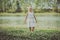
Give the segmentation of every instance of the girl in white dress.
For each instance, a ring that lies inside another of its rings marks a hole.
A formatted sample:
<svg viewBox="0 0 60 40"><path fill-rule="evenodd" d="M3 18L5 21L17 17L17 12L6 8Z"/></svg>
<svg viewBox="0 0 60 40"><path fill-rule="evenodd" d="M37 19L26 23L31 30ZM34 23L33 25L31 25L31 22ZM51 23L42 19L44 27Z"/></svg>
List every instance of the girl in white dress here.
<svg viewBox="0 0 60 40"><path fill-rule="evenodd" d="M27 24L31 32L32 31L33 33L35 25L37 21L32 9L31 5L29 8L28 6L28 12L25 19L25 22L27 22Z"/></svg>

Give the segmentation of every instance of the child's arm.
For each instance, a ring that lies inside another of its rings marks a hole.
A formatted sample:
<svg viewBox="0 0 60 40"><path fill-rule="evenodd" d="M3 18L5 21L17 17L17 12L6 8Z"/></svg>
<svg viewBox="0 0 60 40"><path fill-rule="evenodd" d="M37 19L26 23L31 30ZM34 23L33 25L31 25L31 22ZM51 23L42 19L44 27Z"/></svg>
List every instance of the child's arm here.
<svg viewBox="0 0 60 40"><path fill-rule="evenodd" d="M35 15L34 16L36 22L37 24L37 21Z"/></svg>

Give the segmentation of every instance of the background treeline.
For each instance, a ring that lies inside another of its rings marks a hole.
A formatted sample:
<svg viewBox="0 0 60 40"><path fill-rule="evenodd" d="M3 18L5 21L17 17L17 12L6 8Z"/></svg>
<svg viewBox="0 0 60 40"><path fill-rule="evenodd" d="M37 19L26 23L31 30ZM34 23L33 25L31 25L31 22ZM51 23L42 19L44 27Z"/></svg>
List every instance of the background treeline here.
<svg viewBox="0 0 60 40"><path fill-rule="evenodd" d="M39 13L40 12L52 12L50 11L55 12L60 12L60 0L0 0L0 12L26 12L27 10L27 6L32 5L32 6L34 10L34 11Z"/></svg>

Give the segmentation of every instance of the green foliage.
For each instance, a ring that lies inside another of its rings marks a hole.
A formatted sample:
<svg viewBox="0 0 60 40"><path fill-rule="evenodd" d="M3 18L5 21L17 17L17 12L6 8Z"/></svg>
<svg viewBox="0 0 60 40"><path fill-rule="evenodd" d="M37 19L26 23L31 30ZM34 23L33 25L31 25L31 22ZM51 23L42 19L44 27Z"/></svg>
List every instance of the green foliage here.
<svg viewBox="0 0 60 40"><path fill-rule="evenodd" d="M19 6L22 10L24 12L28 11L27 10L27 6L31 5L35 8L34 9L44 11L42 9L54 9L51 11L54 11L57 6L56 2L57 4L57 0L19 0L17 1L19 1ZM16 2L17 0L5 0L0 0L0 9L7 12L15 12L17 8L17 4L16 6L17 3ZM49 7L50 7L51 8L49 8ZM19 8L19 10L20 10L20 9ZM13 11L10 11L11 10ZM35 11L36 10L34 10L34 11Z"/></svg>
<svg viewBox="0 0 60 40"><path fill-rule="evenodd" d="M30 32L27 29L20 29L20 30L9 30L9 31L8 30L2 31L2 30L0 30L0 39L10 40L11 39L11 40L58 40L59 39L60 40L59 36L60 37L60 31L56 31L56 30L39 30L39 31ZM3 35L3 36L2 36ZM2 38L3 37L3 38Z"/></svg>

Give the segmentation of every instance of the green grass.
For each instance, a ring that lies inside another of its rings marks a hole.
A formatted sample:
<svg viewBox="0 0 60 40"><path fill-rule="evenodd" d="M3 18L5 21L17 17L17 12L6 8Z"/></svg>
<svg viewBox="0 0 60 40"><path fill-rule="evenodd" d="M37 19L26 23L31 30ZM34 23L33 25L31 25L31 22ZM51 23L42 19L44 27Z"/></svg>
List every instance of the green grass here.
<svg viewBox="0 0 60 40"><path fill-rule="evenodd" d="M21 26L14 26L16 27L12 26L6 26L2 25L1 27L0 25L0 40L60 40L60 27L58 28L53 28L55 29L51 28L46 28L40 27L41 28L37 27L39 28L36 27L34 32L30 32L28 28L23 26L23 24L21 28ZM15 13L17 14L13 13L14 14L10 13L0 13L0 16L25 16L27 14L23 13ZM60 14L58 13L35 13L36 16L60 16ZM5 22L6 22L6 21L5 20ZM2 23L2 22L1 21L1 23Z"/></svg>
<svg viewBox="0 0 60 40"><path fill-rule="evenodd" d="M47 12L43 13L35 13L36 16L60 16L60 13L51 12L49 13L50 12ZM25 16L27 14L25 13L0 13L0 16Z"/></svg>
<svg viewBox="0 0 60 40"><path fill-rule="evenodd" d="M60 40L60 31L56 30L44 30L36 29L36 27L34 32L30 32L28 28L24 28L16 27L0 27L0 39L11 40ZM3 37L3 38L2 39L2 37Z"/></svg>

